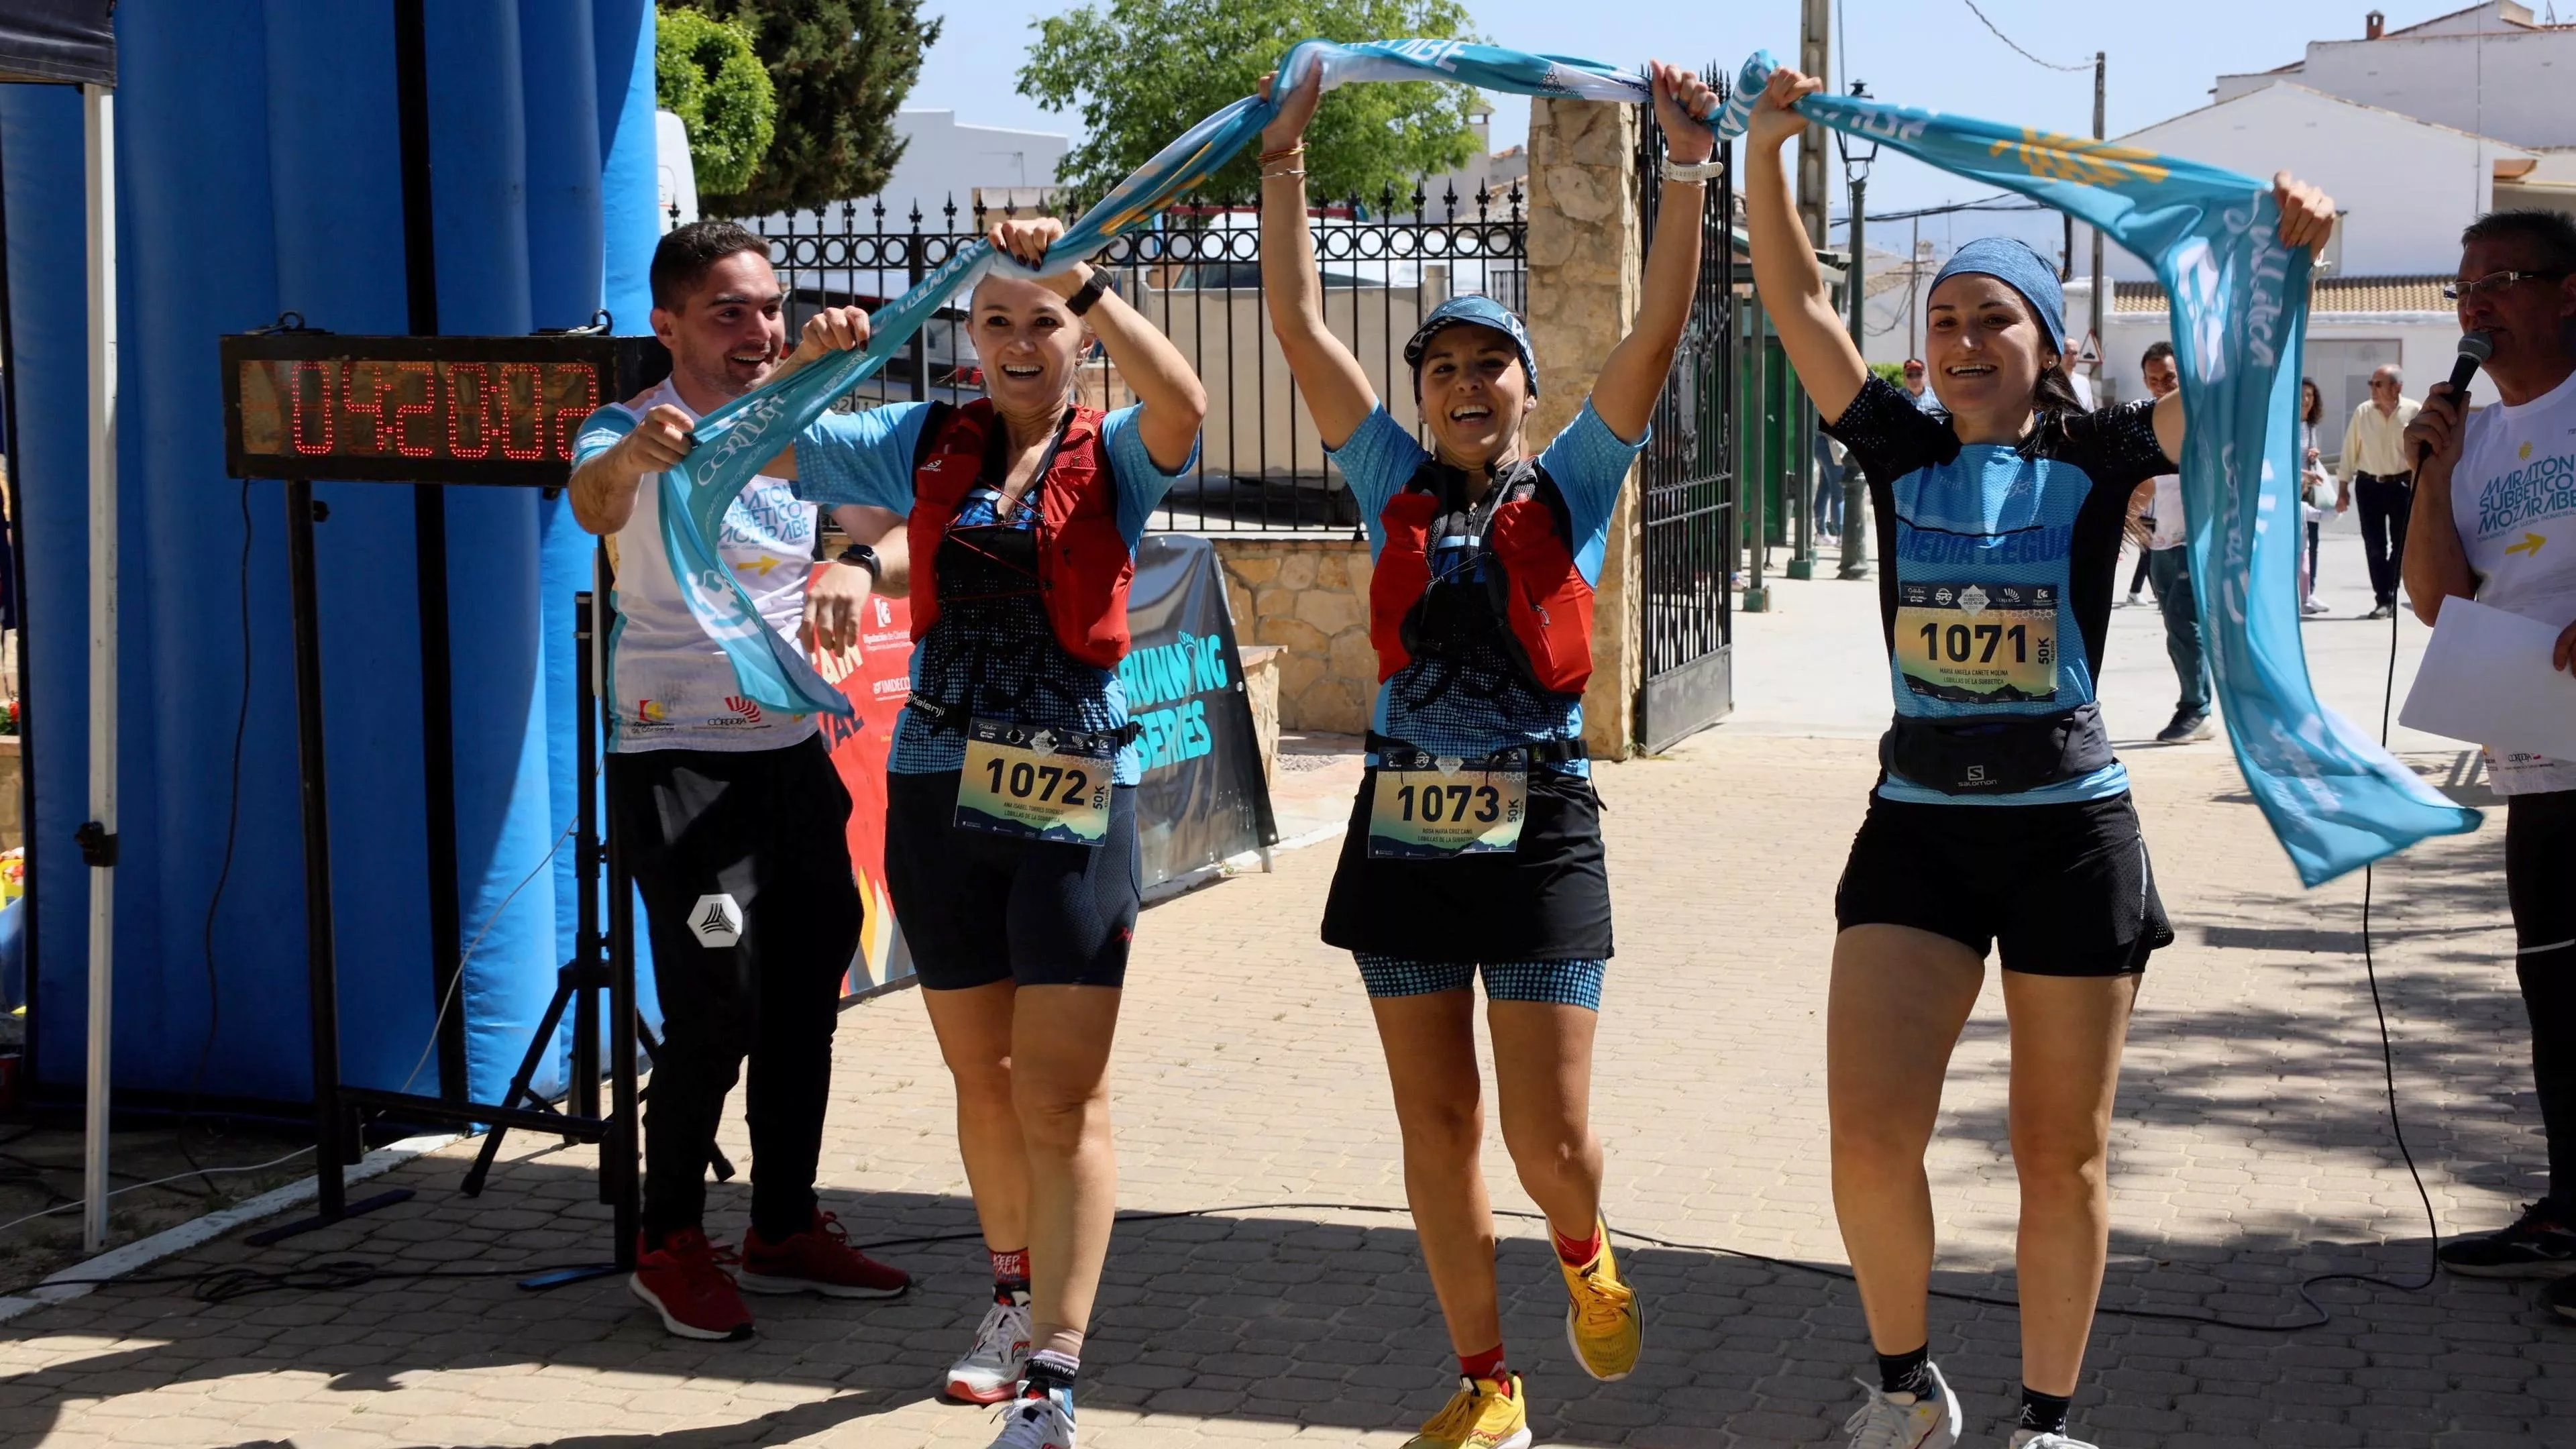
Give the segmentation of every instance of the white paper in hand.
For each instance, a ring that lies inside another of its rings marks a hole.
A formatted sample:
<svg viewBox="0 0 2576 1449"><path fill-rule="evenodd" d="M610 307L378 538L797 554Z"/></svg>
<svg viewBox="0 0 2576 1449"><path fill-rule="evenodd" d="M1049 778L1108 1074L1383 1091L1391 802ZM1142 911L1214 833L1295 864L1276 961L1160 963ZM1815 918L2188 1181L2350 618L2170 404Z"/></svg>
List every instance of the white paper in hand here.
<svg viewBox="0 0 2576 1449"><path fill-rule="evenodd" d="M2576 676L2552 667L2551 655L2560 630L2544 623L2458 597L2447 598L2399 719L2408 727L2498 749L2536 753L2563 760L2576 760Z"/></svg>

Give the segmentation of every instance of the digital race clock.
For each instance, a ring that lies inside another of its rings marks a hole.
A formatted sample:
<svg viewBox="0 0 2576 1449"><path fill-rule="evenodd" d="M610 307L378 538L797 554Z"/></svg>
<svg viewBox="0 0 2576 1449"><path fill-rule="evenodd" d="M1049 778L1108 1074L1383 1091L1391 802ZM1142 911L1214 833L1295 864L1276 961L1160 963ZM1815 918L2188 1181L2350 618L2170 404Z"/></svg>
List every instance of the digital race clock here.
<svg viewBox="0 0 2576 1449"><path fill-rule="evenodd" d="M560 487L569 475L577 429L596 406L632 396L668 373L668 356L656 339L583 333L488 337L342 335L301 329L221 337L228 473L235 477Z"/></svg>

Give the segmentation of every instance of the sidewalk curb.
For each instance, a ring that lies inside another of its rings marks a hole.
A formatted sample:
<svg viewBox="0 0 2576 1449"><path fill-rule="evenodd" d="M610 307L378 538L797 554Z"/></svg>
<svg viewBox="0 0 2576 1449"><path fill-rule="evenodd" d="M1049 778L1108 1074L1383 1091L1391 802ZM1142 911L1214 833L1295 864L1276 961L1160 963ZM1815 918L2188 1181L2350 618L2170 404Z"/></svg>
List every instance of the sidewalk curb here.
<svg viewBox="0 0 2576 1449"><path fill-rule="evenodd" d="M1240 874L1267 871L1269 857L1281 852L1305 848L1339 838L1347 828L1345 824L1337 824L1282 840L1264 850L1259 849L1239 853L1222 861L1195 869L1148 888L1142 893L1141 904L1151 907Z"/></svg>
<svg viewBox="0 0 2576 1449"><path fill-rule="evenodd" d="M0 1322L5 1322L42 1307L85 1296L109 1278L118 1277L221 1236L236 1228L311 1201L318 1195L317 1182L309 1176L233 1206L194 1219L62 1269L24 1296L0 1297ZM366 1154L360 1162L344 1168L343 1181L352 1183L384 1174L398 1166L463 1139L463 1134L436 1134L405 1138Z"/></svg>

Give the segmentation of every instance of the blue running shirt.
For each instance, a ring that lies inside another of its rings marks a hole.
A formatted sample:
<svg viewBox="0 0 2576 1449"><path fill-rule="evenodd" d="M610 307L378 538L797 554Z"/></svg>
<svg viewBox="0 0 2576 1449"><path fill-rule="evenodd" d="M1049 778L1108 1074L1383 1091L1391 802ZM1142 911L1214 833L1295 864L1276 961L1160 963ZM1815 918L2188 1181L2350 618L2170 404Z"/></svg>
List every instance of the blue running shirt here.
<svg viewBox="0 0 2576 1449"><path fill-rule="evenodd" d="M1018 593L1006 598L944 600L939 620L914 650L910 664L912 692L992 718L1085 731L1119 730L1128 720L1125 690L1117 673L1087 664L1063 650L1038 598ZM902 402L853 414L827 413L797 440L797 463L803 495L824 507L858 504L911 514L917 456L931 404ZM1166 492L1196 461L1196 446L1181 468L1167 474L1154 463L1135 425L1141 408L1132 406L1106 414L1099 430L1114 478L1117 523L1132 552ZM887 766L892 773L933 774L961 770L966 749L963 734L936 727L916 709L899 714ZM997 523L989 497L970 496L953 527L1035 528L1039 481L1008 520ZM1113 783L1132 786L1141 780L1142 751L1130 743L1118 755Z"/></svg>
<svg viewBox="0 0 2576 1449"><path fill-rule="evenodd" d="M1828 432L1845 444L1866 474L1881 537L1894 539L1894 567L1880 574L1882 613L1896 711L1915 718L2059 714L2093 701L2129 495L2139 483L2172 469L2155 434L2150 400L2089 413L2045 412L2019 446L1961 444L1947 416L1923 413L1898 387L1873 376ZM2011 806L2100 799L2128 790L2126 767L2115 761L2086 775L2015 794L1958 797L1886 773L1877 792L1890 800L1937 804Z"/></svg>
<svg viewBox="0 0 2576 1449"><path fill-rule="evenodd" d="M1371 722L1375 731L1435 754L1479 758L1518 744L1580 738L1582 731L1581 697L1538 690L1522 678L1498 648L1466 661L1415 660L1380 686ZM1646 440L1621 440L1588 403L1536 459L1564 498L1574 535L1568 541L1578 572L1595 587L1604 563L1610 518L1629 469ZM1366 524L1373 563L1387 542L1381 512L1433 455L1394 420L1381 403L1331 457L1347 479ZM1544 766L1567 774L1588 775L1588 763L1573 759Z"/></svg>

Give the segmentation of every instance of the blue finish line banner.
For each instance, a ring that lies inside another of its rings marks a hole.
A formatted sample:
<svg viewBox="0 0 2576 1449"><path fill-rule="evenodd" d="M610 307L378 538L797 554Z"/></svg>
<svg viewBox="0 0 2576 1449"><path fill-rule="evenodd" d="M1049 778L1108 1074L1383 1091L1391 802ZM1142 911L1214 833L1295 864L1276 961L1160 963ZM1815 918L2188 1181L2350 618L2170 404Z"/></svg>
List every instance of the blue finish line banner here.
<svg viewBox="0 0 2576 1449"><path fill-rule="evenodd" d="M2318 701L2307 676L2296 608L2298 521L2295 411L2308 296L2309 256L2279 243L2277 206L2263 182L2224 170L2086 139L1817 94L1800 102L1802 113L1827 126L1873 138L1939 168L2028 196L2086 221L2154 265L2169 297L2182 389L2192 423L2181 467L2195 595L2231 745L2248 785L2305 884L2313 886L2429 836L2475 829L2478 812L2454 805ZM713 547L727 506L756 473L844 393L882 369L941 305L991 271L1035 275L978 241L874 316L870 343L749 393L700 420L698 452L662 477L664 541L692 612L733 661L743 693L768 708L845 713L849 705L786 640L765 625ZM1345 45L1306 40L1281 63L1281 95L1321 67L1326 88L1359 81L1438 79L1511 93L1648 103L1647 82L1597 62L1450 41L1400 40ZM1143 226L1250 142L1276 111L1272 104L1246 97L1205 118L1118 185L1069 229L1038 270L1058 270ZM1736 137L1774 67L1767 53L1748 60L1716 130Z"/></svg>
<svg viewBox="0 0 2576 1449"><path fill-rule="evenodd" d="M995 253L987 242L973 242L872 318L870 343L748 393L702 418L695 431L700 445L687 461L663 475L660 518L671 566L693 615L729 655L743 694L766 708L791 713L848 713L848 700L817 673L798 648L767 627L714 548L726 509L753 477L843 394L881 370L941 306L992 270L1027 276L1062 269L1097 252L1112 238L1145 227L1179 196L1206 180L1254 138L1275 113L1275 105L1245 97L1204 119L1129 176L1071 226L1035 272ZM1280 67L1280 95L1295 89L1319 65L1327 89L1358 81L1447 80L1491 90L1640 103L1652 100L1645 79L1596 62L1444 40L1396 40L1343 45L1309 39L1293 48Z"/></svg>
<svg viewBox="0 0 2576 1449"><path fill-rule="evenodd" d="M2153 265L2168 297L2189 435L2180 468L2194 593L2227 732L2243 776L2304 883L2311 887L2433 835L2472 831L2479 812L2453 804L2318 700L2307 675L2295 584L2300 541L2298 407L2311 256L2279 241L2279 208L2269 185L2238 173L2108 143L1819 93L1800 100L1799 113L1835 129L1876 140L1948 172L2026 195L2085 221ZM1765 52L1747 62L1717 128L1724 137L1739 136L1775 65Z"/></svg>

